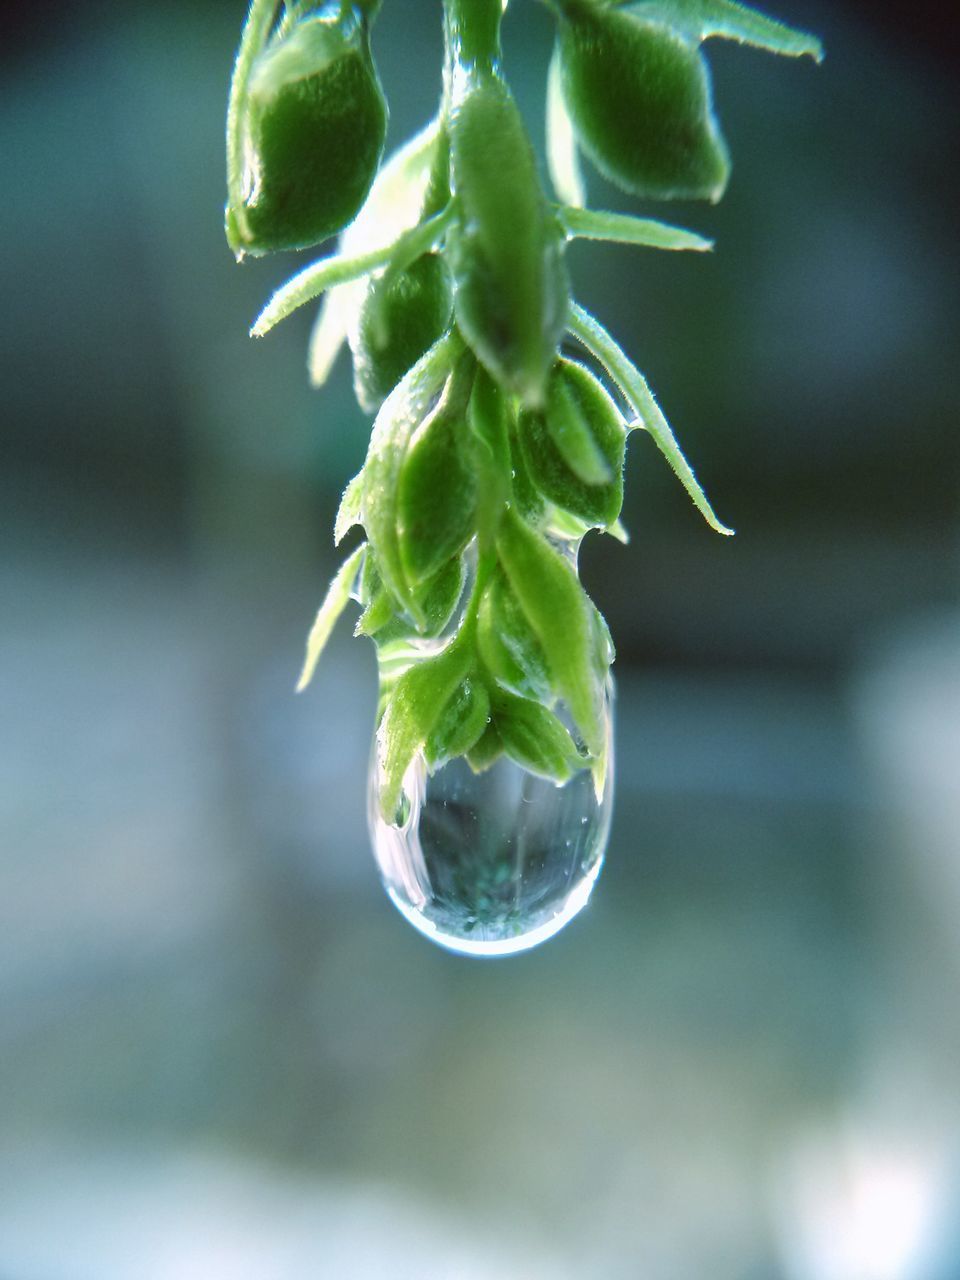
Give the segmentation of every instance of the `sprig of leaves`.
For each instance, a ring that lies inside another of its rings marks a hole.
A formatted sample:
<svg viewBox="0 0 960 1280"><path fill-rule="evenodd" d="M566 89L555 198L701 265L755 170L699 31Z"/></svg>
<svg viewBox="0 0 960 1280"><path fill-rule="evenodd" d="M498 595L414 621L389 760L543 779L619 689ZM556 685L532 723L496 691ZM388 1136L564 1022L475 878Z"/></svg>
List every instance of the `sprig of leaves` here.
<svg viewBox="0 0 960 1280"><path fill-rule="evenodd" d="M228 236L247 235L251 252L317 240L311 192L334 209L356 209L355 196L328 190L337 172L367 196L358 214L346 213L338 250L303 268L273 295L251 329L261 337L298 308L324 295L310 343L310 379L320 386L346 340L353 356L358 400L376 414L364 465L344 491L333 533L338 544L360 525L364 536L334 576L312 628L298 690L308 685L329 635L351 598L361 607L355 630L377 644L381 684L377 737L379 804L389 822L401 811L405 776L419 755L432 770L461 755L479 772L504 755L560 785L581 769L591 769L599 797L607 783L609 675L614 650L605 622L578 579L577 546L591 528L627 540L620 520L625 446L633 428L648 433L711 528L727 536L643 376L600 322L571 299L564 257L571 242L587 239L672 251L710 251L710 239L659 219L588 208L581 153L626 192L656 198L684 195L718 199L729 174L729 158L715 115L702 42L720 37L788 56L823 57L819 41L734 0L546 0L558 23L546 90L548 164L558 203L549 201L540 187L533 150L503 72L499 39L504 0L443 0L446 48L442 98L436 118L377 169L383 121L368 37L380 0L345 0L323 9L289 3L276 23L276 0L253 0L236 62L228 116ZM336 165L285 132L290 109L322 138L334 108L342 114L343 145ZM601 369L601 377L559 350L566 334L580 344ZM282 160L288 142L304 160L287 188ZM282 210L283 231L270 226L270 210Z"/></svg>

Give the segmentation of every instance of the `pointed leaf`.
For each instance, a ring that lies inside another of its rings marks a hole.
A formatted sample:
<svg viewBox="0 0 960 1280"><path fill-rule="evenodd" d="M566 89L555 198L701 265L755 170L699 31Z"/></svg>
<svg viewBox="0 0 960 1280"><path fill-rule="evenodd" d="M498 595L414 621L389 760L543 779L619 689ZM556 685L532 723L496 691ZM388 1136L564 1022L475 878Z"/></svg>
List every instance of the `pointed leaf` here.
<svg viewBox="0 0 960 1280"><path fill-rule="evenodd" d="M657 220L616 213L578 208L565 207L558 210L558 215L569 237L638 245L672 251L709 251L714 247L713 242L693 232Z"/></svg>
<svg viewBox="0 0 960 1280"><path fill-rule="evenodd" d="M511 510L504 519L497 545L500 559L518 601L543 648L557 693L565 700L590 752L599 752L603 733L602 693L593 665L594 635L590 602L579 582L575 569L535 531Z"/></svg>
<svg viewBox="0 0 960 1280"><path fill-rule="evenodd" d="M417 617L420 613L404 576L397 531L397 511L400 471L411 439L430 411L462 346L458 338L451 333L427 352L402 380L383 404L374 424L364 470L362 513L363 524L376 553L379 572L392 595Z"/></svg>
<svg viewBox="0 0 960 1280"><path fill-rule="evenodd" d="M345 561L331 582L308 638L305 661L296 688L297 693L303 691L311 680L320 657L335 624L350 598L354 580L366 547L363 543Z"/></svg>
<svg viewBox="0 0 960 1280"><path fill-rule="evenodd" d="M476 524L479 549L483 552L492 545L511 489L512 467L509 435L507 398L484 368L480 366L477 371L468 408L467 421L472 434L474 468L476 473L478 491Z"/></svg>
<svg viewBox="0 0 960 1280"><path fill-rule="evenodd" d="M404 775L436 724L444 708L458 686L468 673L473 657L471 646L458 642L459 636L440 654L412 665L398 680L387 703L377 734L379 773L379 803L385 819L391 821L398 808Z"/></svg>
<svg viewBox="0 0 960 1280"><path fill-rule="evenodd" d="M550 674L542 644L527 619L502 569L498 568L485 588L479 608L477 626L477 648L485 667L501 686L518 695L549 703L553 696Z"/></svg>
<svg viewBox="0 0 960 1280"><path fill-rule="evenodd" d="M713 510L643 377L603 326L575 302L570 309L569 329L605 368L637 415L643 428L650 434L708 524L717 532L730 537L735 532L720 522Z"/></svg>
<svg viewBox="0 0 960 1280"><path fill-rule="evenodd" d="M475 472L466 453L466 399L475 366L471 357L465 393L458 392L459 370L451 377L441 402L417 429L410 441L400 467L397 497L397 535L403 574L411 587L417 587L462 550L474 532L477 485Z"/></svg>

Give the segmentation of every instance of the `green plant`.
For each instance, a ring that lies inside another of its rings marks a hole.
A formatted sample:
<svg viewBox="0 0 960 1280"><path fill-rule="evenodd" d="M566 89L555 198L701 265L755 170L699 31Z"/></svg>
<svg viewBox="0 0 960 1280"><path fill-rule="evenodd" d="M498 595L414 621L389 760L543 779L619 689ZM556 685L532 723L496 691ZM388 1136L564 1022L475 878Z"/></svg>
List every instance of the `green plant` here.
<svg viewBox="0 0 960 1280"><path fill-rule="evenodd" d="M333 626L352 595L363 609L355 630L374 639L380 657L381 689L373 821L400 831L410 816L405 780L418 759L432 772L461 757L478 776L504 757L557 785L589 770L598 804L607 790L609 669L614 652L605 623L579 582L575 549L591 528L621 537L623 451L630 430L648 431L711 528L725 534L644 379L603 326L571 299L564 257L569 241L581 237L673 250L710 249L700 235L656 220L585 208L577 148L611 181L638 197L721 197L730 161L713 109L703 41L727 38L781 54L822 56L818 41L731 0L545 0L556 21L556 43L547 87L549 164L557 201L543 193L533 150L501 63L502 0L443 0L446 52L437 118L378 169L386 112L368 41L378 2L287 3L278 18L275 0L253 0L236 63L228 117L228 240L237 253L304 247L342 231L340 251L304 268L274 295L251 330L261 336L293 311L326 293L311 343L311 377L320 385L345 338L352 352L358 401L376 417L364 467L345 491L334 531L337 543L357 524L366 538L342 563L316 618L299 687L307 685ZM578 345L579 359L559 351L568 336Z"/></svg>

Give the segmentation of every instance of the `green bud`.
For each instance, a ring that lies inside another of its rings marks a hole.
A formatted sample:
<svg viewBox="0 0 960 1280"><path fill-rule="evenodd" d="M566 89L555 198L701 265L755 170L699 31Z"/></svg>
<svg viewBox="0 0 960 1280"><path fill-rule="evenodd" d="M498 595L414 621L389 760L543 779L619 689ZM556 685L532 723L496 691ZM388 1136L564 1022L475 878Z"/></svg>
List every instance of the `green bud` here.
<svg viewBox="0 0 960 1280"><path fill-rule="evenodd" d="M449 272L440 254L431 252L422 255L402 271L388 270L370 284L360 310L355 334L351 340L354 370L354 387L358 402L365 411L375 413L393 388L424 353L447 330L452 310L452 284Z"/></svg>
<svg viewBox="0 0 960 1280"><path fill-rule="evenodd" d="M565 0L558 36L562 91L580 145L604 177L634 195L652 198L721 198L729 173L729 155L713 114L708 69L696 46L665 24L624 9L601 8L584 0Z"/></svg>
<svg viewBox="0 0 960 1280"><path fill-rule="evenodd" d="M543 411L521 411L519 422L519 435L525 462L532 482L548 500L592 526L605 527L617 520L623 501L623 465L626 431L621 413L602 386L587 368L563 359L554 366L548 386L547 402Z"/></svg>
<svg viewBox="0 0 960 1280"><path fill-rule="evenodd" d="M543 198L537 175L534 155L514 98L501 80L491 74L469 76L461 97L454 103L449 122L452 184L460 216L447 234L456 285L455 306L458 325L477 356L499 383L533 405L542 399L544 384L566 326L569 296L563 253L565 237Z"/></svg>
<svg viewBox="0 0 960 1280"><path fill-rule="evenodd" d="M366 24L355 12L315 14L297 23L287 34L274 37L253 63L240 127L245 170L242 205L227 210L228 242L237 254L309 247L342 230L353 219L363 203L378 168L386 132L387 106L369 50Z"/></svg>

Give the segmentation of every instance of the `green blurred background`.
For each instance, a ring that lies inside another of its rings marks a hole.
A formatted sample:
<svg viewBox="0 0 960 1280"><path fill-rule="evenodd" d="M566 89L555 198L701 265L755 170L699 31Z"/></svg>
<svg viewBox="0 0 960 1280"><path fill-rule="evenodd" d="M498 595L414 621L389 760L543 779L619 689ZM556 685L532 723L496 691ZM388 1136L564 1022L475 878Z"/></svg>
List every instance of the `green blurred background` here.
<svg viewBox="0 0 960 1280"><path fill-rule="evenodd" d="M9 12L0 31L2 518L0 652L0 1275L5 1280L264 1280L304 1277L734 1280L953 1280L960 1275L960 681L956 71L935 10L790 0L776 14L824 36L823 67L712 44L716 99L734 159L733 181L720 207L674 206L664 215L717 238L710 258L575 244L570 255L575 288L643 367L734 540L710 534L647 439L630 440L625 514L631 545L587 541L582 571L618 642L617 805L607 865L588 911L553 942L522 958L483 964L443 954L411 931L383 896L366 842L364 783L376 694L373 649L339 632L308 695L292 697L306 631L335 562L330 529L340 490L362 461L369 426L353 404L346 360L322 395L306 386L307 313L255 344L245 330L294 260L234 264L222 237L224 102L243 4L95 2ZM439 87L439 3L387 0L373 38L399 141L431 115ZM551 19L542 5L514 0L504 30L506 67L539 147ZM592 204L640 209L591 177Z"/></svg>

